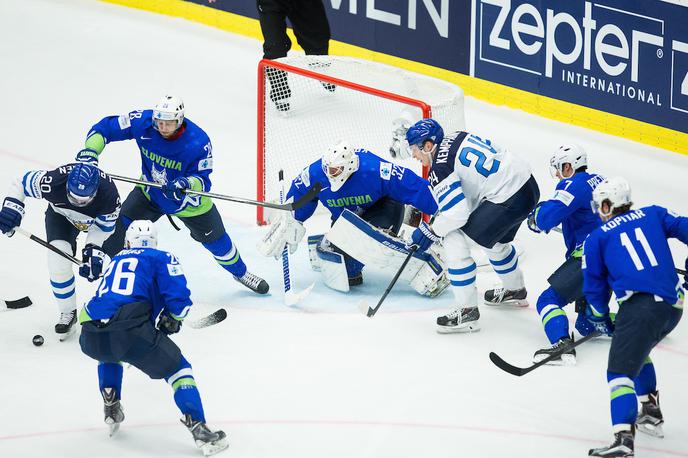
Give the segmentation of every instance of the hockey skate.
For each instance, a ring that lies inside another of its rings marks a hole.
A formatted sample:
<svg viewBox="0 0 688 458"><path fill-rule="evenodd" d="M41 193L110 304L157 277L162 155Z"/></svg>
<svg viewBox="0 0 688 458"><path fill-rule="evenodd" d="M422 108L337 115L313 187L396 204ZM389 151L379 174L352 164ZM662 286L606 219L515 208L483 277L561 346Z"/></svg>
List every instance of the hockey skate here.
<svg viewBox="0 0 688 458"><path fill-rule="evenodd" d="M554 344L552 346L538 350L534 353L533 362L537 363L550 356L555 353L559 352L566 347L573 344L573 339L566 337L564 337ZM571 366L576 365L576 353L575 348L572 348L560 354L557 358L553 359L546 363L550 365Z"/></svg>
<svg viewBox="0 0 688 458"><path fill-rule="evenodd" d="M516 290L507 290L503 288L494 288L496 289L486 290L484 297L484 304L493 306L506 305L520 307L528 307L529 303L526 299L527 295L527 290L523 288Z"/></svg>
<svg viewBox="0 0 688 458"><path fill-rule="evenodd" d="M228 447L228 441L225 433L221 430L215 431L211 431L204 422L194 421L189 414L186 414L184 419L180 420L188 429L191 433L196 444L201 450L206 457L220 452Z"/></svg>
<svg viewBox="0 0 688 458"><path fill-rule="evenodd" d="M476 332L480 330L480 326L478 322L480 315L479 311L477 307L469 307L467 308L457 309L446 315L437 318L437 332L442 334L451 333Z"/></svg>
<svg viewBox="0 0 688 458"><path fill-rule="evenodd" d="M634 435L633 431L621 431L614 434L614 441L611 445L604 447L592 449L589 450L589 456L600 457L611 457L613 458L634 457Z"/></svg>
<svg viewBox="0 0 688 458"><path fill-rule="evenodd" d="M104 420L109 428L109 436L112 437L117 433L120 425L125 418L121 404L119 399L115 399L117 394L115 388L104 388L101 393L104 401Z"/></svg>
<svg viewBox="0 0 688 458"><path fill-rule="evenodd" d="M55 326L55 331L59 336L60 341L64 341L75 332L74 324L76 323L76 309L68 312L62 312L59 319L57 324Z"/></svg>
<svg viewBox="0 0 688 458"><path fill-rule="evenodd" d="M359 272L359 273L353 276L348 278L348 283L350 287L353 286L358 286L362 284L363 284L363 278L362 273Z"/></svg>
<svg viewBox="0 0 688 458"><path fill-rule="evenodd" d="M248 288L259 294L266 294L269 290L269 286L267 282L263 279L247 271L242 277L234 276L235 280L242 284Z"/></svg>
<svg viewBox="0 0 688 458"><path fill-rule="evenodd" d="M658 398L658 392L656 391L648 394L648 401L641 402L641 410L636 421L637 430L646 434L656 437L663 438L664 436L662 425L664 421L662 413L660 409Z"/></svg>

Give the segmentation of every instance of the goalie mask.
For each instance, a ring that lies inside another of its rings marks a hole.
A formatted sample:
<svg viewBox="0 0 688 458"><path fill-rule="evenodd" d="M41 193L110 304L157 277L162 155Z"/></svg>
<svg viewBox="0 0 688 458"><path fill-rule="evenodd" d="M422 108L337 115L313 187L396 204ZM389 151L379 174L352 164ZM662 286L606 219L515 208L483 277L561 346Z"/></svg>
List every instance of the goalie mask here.
<svg viewBox="0 0 688 458"><path fill-rule="evenodd" d="M331 147L328 150L323 156L322 161L322 168L330 183L331 189L334 193L342 187L346 181L359 167L359 157L348 143L342 141Z"/></svg>
<svg viewBox="0 0 688 458"><path fill-rule="evenodd" d="M574 144L566 144L561 146L560 146L550 159L550 172L553 177L557 177L557 171L562 178L563 179L571 177L569 176L564 176L563 171L564 164L570 164L573 171L575 174L575 171L582 167L587 167L587 153L581 146Z"/></svg>
<svg viewBox="0 0 688 458"><path fill-rule="evenodd" d="M166 95L156 104L153 110L153 126L156 130L160 130L157 122L164 121L174 121L176 125L175 130L181 126L184 120L184 112L185 110L183 101L179 97Z"/></svg>
<svg viewBox="0 0 688 458"><path fill-rule="evenodd" d="M146 220L134 220L129 226L126 232L125 241L125 246L127 249L134 248L157 248L157 231L153 222Z"/></svg>
<svg viewBox="0 0 688 458"><path fill-rule="evenodd" d="M604 218L608 218L612 215L614 210L625 205L631 205L631 191L629 183L623 177L612 177L606 179L594 189L592 196L592 204L593 212L598 214ZM609 210L605 213L602 209L602 205L606 202L609 206Z"/></svg>

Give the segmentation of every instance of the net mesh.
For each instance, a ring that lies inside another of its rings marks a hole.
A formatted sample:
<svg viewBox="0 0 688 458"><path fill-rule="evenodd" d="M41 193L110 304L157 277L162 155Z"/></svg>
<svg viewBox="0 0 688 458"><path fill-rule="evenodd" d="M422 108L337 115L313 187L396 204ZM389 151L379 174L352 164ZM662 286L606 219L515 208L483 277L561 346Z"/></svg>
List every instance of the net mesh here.
<svg viewBox="0 0 688 458"><path fill-rule="evenodd" d="M298 55L277 60L261 62L262 82L259 87L258 199L272 201L279 200L278 171L284 170L286 190L302 169L321 157L327 148L341 141L347 141L355 148L364 148L385 159L393 160L389 152L394 120L405 115L414 121L423 118L422 102L430 107L432 116L449 132L465 128L463 93L459 87L450 83L378 63L343 57ZM420 163L411 158L393 161L422 174ZM258 223L264 225L266 218L259 207ZM345 87L334 79L351 83L356 87ZM297 74L298 68L314 73L306 75Z"/></svg>

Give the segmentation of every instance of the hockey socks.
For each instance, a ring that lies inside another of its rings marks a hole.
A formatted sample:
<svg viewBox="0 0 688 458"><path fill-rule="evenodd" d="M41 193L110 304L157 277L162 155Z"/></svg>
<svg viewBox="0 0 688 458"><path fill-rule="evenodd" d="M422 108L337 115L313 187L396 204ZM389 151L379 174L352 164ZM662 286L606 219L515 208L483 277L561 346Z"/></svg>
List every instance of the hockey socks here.
<svg viewBox="0 0 688 458"><path fill-rule="evenodd" d="M123 366L119 363L111 363L99 362L98 367L99 388L102 394L105 388L114 388L116 392L116 399L121 399L121 390L123 374Z"/></svg>
<svg viewBox="0 0 688 458"><path fill-rule="evenodd" d="M634 425L636 420L638 407L634 381L628 376L607 371L607 376L610 392L611 415L613 427L615 433L620 431L631 430L632 425Z"/></svg>
<svg viewBox="0 0 688 458"><path fill-rule="evenodd" d="M198 422L205 423L205 417L199 391L197 389L191 366L189 362L182 356L178 370L173 374L165 379L174 391L174 400L183 415L190 415L193 420Z"/></svg>
<svg viewBox="0 0 688 458"><path fill-rule="evenodd" d="M657 387L656 374L654 366L649 356L645 361L638 376L633 380L636 388L637 394L641 402L647 401L648 394L656 392Z"/></svg>
<svg viewBox="0 0 688 458"><path fill-rule="evenodd" d="M536 306L539 315L546 334L551 344L557 343L560 339L569 337L569 323L565 312L562 307L565 305L562 298L550 287L543 292L539 297Z"/></svg>
<svg viewBox="0 0 688 458"><path fill-rule="evenodd" d="M203 243L203 246L212 253L216 261L221 267L229 272L233 275L239 277L243 276L247 269L236 247L226 232L225 234L217 240L209 243Z"/></svg>

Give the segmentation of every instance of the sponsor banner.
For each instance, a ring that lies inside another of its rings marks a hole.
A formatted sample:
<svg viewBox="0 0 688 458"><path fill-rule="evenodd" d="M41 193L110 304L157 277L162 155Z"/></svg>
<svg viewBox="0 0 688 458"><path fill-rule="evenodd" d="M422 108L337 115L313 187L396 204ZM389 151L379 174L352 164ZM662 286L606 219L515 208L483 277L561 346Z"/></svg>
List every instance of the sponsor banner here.
<svg viewBox="0 0 688 458"><path fill-rule="evenodd" d="M474 25L472 76L520 89L682 132L688 132L688 12L686 7L657 0L630 1L623 0L558 1L546 0L474 0Z"/></svg>
<svg viewBox="0 0 688 458"><path fill-rule="evenodd" d="M385 54L427 64L460 73L468 74L470 65L471 0L323 0L330 24L333 39L345 43L361 47ZM206 0L186 0L190 2L253 18L258 18L257 0L217 0L211 4Z"/></svg>

